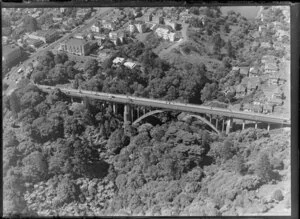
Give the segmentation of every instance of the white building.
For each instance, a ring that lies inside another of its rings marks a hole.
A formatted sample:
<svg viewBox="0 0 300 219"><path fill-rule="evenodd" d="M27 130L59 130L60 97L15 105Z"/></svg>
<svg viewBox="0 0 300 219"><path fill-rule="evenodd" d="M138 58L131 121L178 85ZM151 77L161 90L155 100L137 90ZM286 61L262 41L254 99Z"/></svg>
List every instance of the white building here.
<svg viewBox="0 0 300 219"><path fill-rule="evenodd" d="M136 67L136 63L127 61L127 62L124 63L124 67L125 66L129 68L132 69Z"/></svg>
<svg viewBox="0 0 300 219"><path fill-rule="evenodd" d="M176 33L174 32L170 32L170 30L168 28L160 27L155 30L157 31L155 31L158 36L164 38L162 39L173 41L171 42L175 41L175 37Z"/></svg>

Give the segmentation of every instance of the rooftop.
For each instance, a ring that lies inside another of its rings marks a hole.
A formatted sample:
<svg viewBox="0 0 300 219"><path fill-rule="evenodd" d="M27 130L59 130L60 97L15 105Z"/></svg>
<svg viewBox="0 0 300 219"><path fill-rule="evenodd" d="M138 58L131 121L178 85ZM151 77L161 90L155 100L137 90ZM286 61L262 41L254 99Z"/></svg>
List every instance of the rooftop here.
<svg viewBox="0 0 300 219"><path fill-rule="evenodd" d="M86 40L82 39L71 38L70 40L66 42L66 44L79 45L86 45L88 42Z"/></svg>

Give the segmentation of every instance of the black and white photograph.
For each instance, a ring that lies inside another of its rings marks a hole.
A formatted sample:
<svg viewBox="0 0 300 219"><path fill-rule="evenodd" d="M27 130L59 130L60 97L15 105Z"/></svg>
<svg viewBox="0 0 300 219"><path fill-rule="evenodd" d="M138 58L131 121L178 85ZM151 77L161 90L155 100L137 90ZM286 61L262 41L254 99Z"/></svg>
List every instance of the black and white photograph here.
<svg viewBox="0 0 300 219"><path fill-rule="evenodd" d="M2 33L2 127L3 173L3 216L81 216L292 216L291 166L291 14L290 5L208 5L101 7L88 6L82 7L30 7L1 7Z"/></svg>

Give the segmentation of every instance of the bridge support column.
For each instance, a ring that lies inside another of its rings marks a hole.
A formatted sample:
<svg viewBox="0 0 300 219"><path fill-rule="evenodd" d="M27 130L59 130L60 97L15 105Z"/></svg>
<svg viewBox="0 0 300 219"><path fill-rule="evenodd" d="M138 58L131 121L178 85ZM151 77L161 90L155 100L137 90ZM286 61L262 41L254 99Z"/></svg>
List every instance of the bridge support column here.
<svg viewBox="0 0 300 219"><path fill-rule="evenodd" d="M257 122L255 122L255 129L257 129Z"/></svg>
<svg viewBox="0 0 300 219"><path fill-rule="evenodd" d="M137 107L137 116L139 119L140 115L140 107Z"/></svg>
<svg viewBox="0 0 300 219"><path fill-rule="evenodd" d="M225 120L223 118L222 123L222 132L224 132L224 126Z"/></svg>
<svg viewBox="0 0 300 219"><path fill-rule="evenodd" d="M246 129L245 128L245 120L243 120L242 126L242 130Z"/></svg>
<svg viewBox="0 0 300 219"><path fill-rule="evenodd" d="M143 107L143 114L146 114L146 109L147 108Z"/></svg>
<svg viewBox="0 0 300 219"><path fill-rule="evenodd" d="M114 115L116 112L116 104L114 103L112 105Z"/></svg>
<svg viewBox="0 0 300 219"><path fill-rule="evenodd" d="M134 120L134 111L133 107L130 107L131 117L130 117L132 121L131 122L135 121Z"/></svg>
<svg viewBox="0 0 300 219"><path fill-rule="evenodd" d="M218 129L218 117L216 120L216 129Z"/></svg>
<svg viewBox="0 0 300 219"><path fill-rule="evenodd" d="M211 124L212 121L212 117L213 116L209 115L209 120Z"/></svg>
<svg viewBox="0 0 300 219"><path fill-rule="evenodd" d="M229 134L230 132L230 131L232 124L233 120L234 119L230 118L225 122L227 123L226 128L226 134Z"/></svg>
<svg viewBox="0 0 300 219"><path fill-rule="evenodd" d="M270 123L268 123L267 130L270 131Z"/></svg>
<svg viewBox="0 0 300 219"><path fill-rule="evenodd" d="M124 124L125 124L131 121L130 116L130 106L126 104L124 106Z"/></svg>

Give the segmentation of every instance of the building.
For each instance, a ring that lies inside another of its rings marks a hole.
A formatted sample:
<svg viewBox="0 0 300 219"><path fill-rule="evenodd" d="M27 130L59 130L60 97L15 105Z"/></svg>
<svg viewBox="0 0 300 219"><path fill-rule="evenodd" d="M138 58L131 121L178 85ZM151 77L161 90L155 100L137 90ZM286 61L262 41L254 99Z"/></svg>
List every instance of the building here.
<svg viewBox="0 0 300 219"><path fill-rule="evenodd" d="M100 33L101 27L102 26L98 23L96 23L91 26L91 31L93 32Z"/></svg>
<svg viewBox="0 0 300 219"><path fill-rule="evenodd" d="M16 62L20 59L21 55L22 55L20 47L19 47L15 45L11 44L12 45L4 45L2 48L2 64L6 66L10 66L12 64Z"/></svg>
<svg viewBox="0 0 300 219"><path fill-rule="evenodd" d="M44 42L40 40L36 39L30 39L30 38L26 40L27 44L30 46L34 48L39 48L42 44L43 46Z"/></svg>
<svg viewBox="0 0 300 219"><path fill-rule="evenodd" d="M234 95L235 93L235 88L233 86L229 86L228 88L227 86L223 92L225 95L232 94Z"/></svg>
<svg viewBox="0 0 300 219"><path fill-rule="evenodd" d="M282 105L283 101L284 94L283 93L281 89L277 87L271 86L269 87L263 88L263 92L266 98L266 100L268 103L276 106L277 105Z"/></svg>
<svg viewBox="0 0 300 219"><path fill-rule="evenodd" d="M267 27L266 29L266 26L260 25L258 29L259 32L263 32L266 31Z"/></svg>
<svg viewBox="0 0 300 219"><path fill-rule="evenodd" d="M8 43L8 37L4 36L2 36L2 44L5 45Z"/></svg>
<svg viewBox="0 0 300 219"><path fill-rule="evenodd" d="M128 29L130 33L134 33L137 29L135 25L133 24L129 24Z"/></svg>
<svg viewBox="0 0 300 219"><path fill-rule="evenodd" d="M41 30L43 31L37 31L33 33L29 34L27 34L27 38L28 36L29 38L43 41L45 43L50 43L54 41L59 37L59 33L55 30L51 29L46 31Z"/></svg>
<svg viewBox="0 0 300 219"><path fill-rule="evenodd" d="M86 40L71 38L73 39L71 39L65 43L62 43L60 47L62 51L64 51L73 54L77 55L84 56L88 55L90 52L91 48L89 44Z"/></svg>
<svg viewBox="0 0 300 219"><path fill-rule="evenodd" d="M129 67L127 68L133 69L137 66L136 63L128 61L126 61L125 63L124 61L124 66Z"/></svg>
<svg viewBox="0 0 300 219"><path fill-rule="evenodd" d="M263 113L266 114L272 113L274 110L274 106L270 104L264 104L263 107Z"/></svg>
<svg viewBox="0 0 300 219"><path fill-rule="evenodd" d="M248 112L253 112L253 106L250 104L249 103L245 103L242 108L243 111Z"/></svg>
<svg viewBox="0 0 300 219"><path fill-rule="evenodd" d="M105 28L113 31L117 28L116 27L115 23L111 22L112 21L103 20L102 22L103 28Z"/></svg>
<svg viewBox="0 0 300 219"><path fill-rule="evenodd" d="M164 38L162 39L173 41L171 42L175 41L176 37L176 33L170 31L170 29L166 27L158 27L155 31L155 32L158 36Z"/></svg>
<svg viewBox="0 0 300 219"><path fill-rule="evenodd" d="M259 71L258 68L254 67L251 67L249 70L249 77L259 77L260 73L259 75Z"/></svg>
<svg viewBox="0 0 300 219"><path fill-rule="evenodd" d="M287 81L285 77L285 74L282 72L277 71L277 72L270 74L268 80L268 84L271 85L281 85L285 83Z"/></svg>
<svg viewBox="0 0 300 219"><path fill-rule="evenodd" d="M123 64L125 62L125 58L120 57L116 57L113 61L113 67L116 67Z"/></svg>
<svg viewBox="0 0 300 219"><path fill-rule="evenodd" d="M239 70L240 74L247 77L249 74L249 67L239 67Z"/></svg>
<svg viewBox="0 0 300 219"><path fill-rule="evenodd" d="M263 106L261 105L253 105L252 107L252 111L256 113L262 113L263 111Z"/></svg>
<svg viewBox="0 0 300 219"><path fill-rule="evenodd" d="M60 12L63 13L65 12L67 8L60 8Z"/></svg>
<svg viewBox="0 0 300 219"><path fill-rule="evenodd" d="M272 62L276 63L278 58L272 55L266 55L262 57L261 62L264 63L268 62Z"/></svg>
<svg viewBox="0 0 300 219"><path fill-rule="evenodd" d="M143 17L145 22L151 22L152 20L152 16L153 18L152 12L146 12Z"/></svg>
<svg viewBox="0 0 300 219"><path fill-rule="evenodd" d="M144 33L146 30L146 25L145 24L141 22L137 22L135 25L135 26L137 29L139 33Z"/></svg>
<svg viewBox="0 0 300 219"><path fill-rule="evenodd" d="M264 73L267 74L273 74L277 72L278 71L278 67L276 63L268 62L266 64L265 62Z"/></svg>
<svg viewBox="0 0 300 219"><path fill-rule="evenodd" d="M240 69L238 66L234 66L232 69L232 72L235 73L239 73Z"/></svg>
<svg viewBox="0 0 300 219"><path fill-rule="evenodd" d="M109 33L109 39L116 45L118 45L120 43L124 43L125 33L122 31L113 31Z"/></svg>

